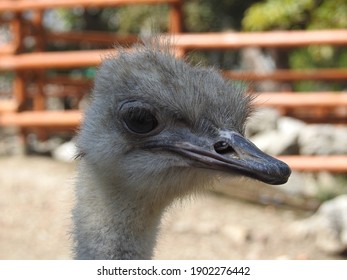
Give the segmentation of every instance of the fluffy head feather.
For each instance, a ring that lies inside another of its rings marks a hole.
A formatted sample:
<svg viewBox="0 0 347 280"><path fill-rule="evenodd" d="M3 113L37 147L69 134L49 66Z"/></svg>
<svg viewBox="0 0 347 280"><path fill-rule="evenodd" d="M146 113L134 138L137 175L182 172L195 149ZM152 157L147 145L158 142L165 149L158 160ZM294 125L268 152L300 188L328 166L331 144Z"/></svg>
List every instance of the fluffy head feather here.
<svg viewBox="0 0 347 280"><path fill-rule="evenodd" d="M174 57L169 47L160 50L156 41L137 46L132 53L121 49L116 55L107 57L101 65L96 78L91 106L86 112L84 122L78 140L78 146L85 159L107 177L114 181L126 182L131 185L139 185L139 182L152 186L162 181L162 189L170 177L179 187L182 177L192 181L192 188L206 179L197 180L196 170L187 171L185 162L177 155L155 153L147 151L141 149L142 137L129 134L125 129L119 114L120 107L125 102L135 100L150 105L156 113L159 124L164 132L175 127L183 127L199 135L216 135L220 129L233 130L243 134L245 123L252 109L250 96L244 94L244 89L240 83L235 83L225 80L218 71L211 68L195 67ZM186 189L186 182L182 182L182 188ZM180 192L180 188L176 187L176 191Z"/></svg>

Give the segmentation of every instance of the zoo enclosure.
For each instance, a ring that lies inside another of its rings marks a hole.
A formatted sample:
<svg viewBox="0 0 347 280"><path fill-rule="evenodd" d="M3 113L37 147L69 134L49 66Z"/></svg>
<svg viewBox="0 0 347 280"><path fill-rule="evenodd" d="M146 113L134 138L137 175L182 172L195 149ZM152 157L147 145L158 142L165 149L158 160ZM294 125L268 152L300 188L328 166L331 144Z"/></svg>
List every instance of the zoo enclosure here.
<svg viewBox="0 0 347 280"><path fill-rule="evenodd" d="M92 44L108 46L115 42L121 45L130 45L140 40L135 36L121 36L104 32L50 32L45 29L42 22L43 14L46 9L82 7L109 7L140 4L169 5L169 37L179 56L191 50L220 50L239 49L249 47L278 48L292 48L315 45L347 46L347 30L297 31L286 31L251 33L204 33L194 34L182 33L181 23L182 19L181 1L174 0L57 0L53 2L46 0L6 0L0 2L0 15L8 12L12 15L4 20L11 28L12 40L9 44L0 47L0 72L14 72L13 94L11 99L0 100L0 126L20 126L24 138L32 130L43 138L58 130L74 130L79 124L82 118L81 111L76 109L52 111L46 108L47 98L52 95L58 97L75 96L80 100L91 85L90 81L63 76L47 77L46 72L50 69L71 69L99 65L102 56L115 51L105 48L100 49L50 52L45 50L45 42L50 41L78 42L83 39ZM283 115L290 115L310 122L347 123L347 93L341 92L261 92L258 97L257 106L277 107ZM268 73L258 73L247 71L224 70L223 74L227 77L233 79L265 81L264 80L286 81L309 80L347 80L347 69L322 69L300 70L278 69ZM347 172L347 155L335 156L298 156L281 156L294 170ZM24 47L24 40L29 37L35 40L34 47L28 52ZM49 85L65 85L60 90L49 93ZM29 20L22 15L29 10L33 13Z"/></svg>

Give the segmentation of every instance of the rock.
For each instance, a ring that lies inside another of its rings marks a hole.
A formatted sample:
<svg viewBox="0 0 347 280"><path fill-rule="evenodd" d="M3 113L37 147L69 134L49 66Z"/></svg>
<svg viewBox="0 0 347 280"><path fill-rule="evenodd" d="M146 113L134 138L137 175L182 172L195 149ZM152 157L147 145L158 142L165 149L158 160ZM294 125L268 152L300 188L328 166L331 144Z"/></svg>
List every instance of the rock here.
<svg viewBox="0 0 347 280"><path fill-rule="evenodd" d="M281 136L281 135L278 131L274 130L270 131L268 131L261 133L249 138L260 150L270 154L275 155L281 152L288 145L287 143L283 143L278 141Z"/></svg>
<svg viewBox="0 0 347 280"><path fill-rule="evenodd" d="M295 119L287 117L282 117L277 120L277 124L276 129L272 130L266 130L261 133L259 133L252 137L250 137L251 141L262 150L267 153L274 155L289 154L297 154L299 149L297 141L298 136L301 132L306 126L304 123Z"/></svg>
<svg viewBox="0 0 347 280"><path fill-rule="evenodd" d="M53 158L59 161L66 162L72 162L76 156L77 154L77 148L73 140L68 142L64 143L53 150L52 153Z"/></svg>
<svg viewBox="0 0 347 280"><path fill-rule="evenodd" d="M305 173L305 182L304 187L306 190L305 194L314 197L319 198L324 200L325 199L333 197L340 195L345 192L345 184L341 177L332 174L328 172L321 172L317 173Z"/></svg>
<svg viewBox="0 0 347 280"><path fill-rule="evenodd" d="M276 68L276 64L272 56L268 53L263 51L257 47L250 47L242 49L241 54L241 68L244 70L249 70L253 71L257 73L266 73L273 72ZM256 82L251 85L257 90L255 91L275 92L280 90L280 83L272 81L267 80L267 81Z"/></svg>
<svg viewBox="0 0 347 280"><path fill-rule="evenodd" d="M251 118L247 124L246 131L246 135L249 137L254 135L260 133L268 131L272 131L277 129L277 122L280 116L277 110L268 108L266 108L256 112L252 118Z"/></svg>
<svg viewBox="0 0 347 280"><path fill-rule="evenodd" d="M316 213L312 217L292 225L291 231L296 237L315 236L317 246L323 250L330 253L344 253L347 249L347 195L342 195L322 204Z"/></svg>
<svg viewBox="0 0 347 280"><path fill-rule="evenodd" d="M61 138L57 137L49 138L48 140L44 141L40 141L40 140L36 134L32 133L28 135L27 140L27 149L28 153L41 154L45 154L50 155L52 151L61 145L63 141Z"/></svg>
<svg viewBox="0 0 347 280"><path fill-rule="evenodd" d="M303 130L302 130L298 138L298 142L300 147L300 153L306 155L328 155L347 154L347 127L340 127L332 125L309 125Z"/></svg>
<svg viewBox="0 0 347 280"><path fill-rule="evenodd" d="M302 131L302 130L306 128L306 124L303 122L294 118L288 117L281 117L278 121L278 126L277 124L278 129L281 133L285 133L288 135L292 134L296 136L298 136Z"/></svg>
<svg viewBox="0 0 347 280"><path fill-rule="evenodd" d="M282 185L277 186L273 186L273 188L278 189L288 194L290 194L296 196L313 196L311 195L315 193L315 191L309 188L307 188L306 183L306 174L305 174L301 172L292 171L291 175L286 183Z"/></svg>
<svg viewBox="0 0 347 280"><path fill-rule="evenodd" d="M19 132L17 128L9 127L0 127L0 156L19 155L25 154L24 153L24 148L18 133Z"/></svg>
<svg viewBox="0 0 347 280"><path fill-rule="evenodd" d="M278 131L271 131L263 133L262 133L250 138L251 141L259 148L266 153L273 155L278 155L291 153L290 151L294 150L296 146L295 147L296 141L296 137L293 135L287 135Z"/></svg>

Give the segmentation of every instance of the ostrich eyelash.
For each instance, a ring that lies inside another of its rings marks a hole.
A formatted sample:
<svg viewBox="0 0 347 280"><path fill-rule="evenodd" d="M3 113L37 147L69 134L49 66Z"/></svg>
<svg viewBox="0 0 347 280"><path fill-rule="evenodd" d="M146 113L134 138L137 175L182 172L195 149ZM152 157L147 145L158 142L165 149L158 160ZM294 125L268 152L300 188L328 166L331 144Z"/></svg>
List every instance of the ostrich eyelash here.
<svg viewBox="0 0 347 280"><path fill-rule="evenodd" d="M139 120L145 120L149 115L153 115L151 111L145 108L133 107L132 107L128 109L124 116L124 118L134 119L135 118Z"/></svg>

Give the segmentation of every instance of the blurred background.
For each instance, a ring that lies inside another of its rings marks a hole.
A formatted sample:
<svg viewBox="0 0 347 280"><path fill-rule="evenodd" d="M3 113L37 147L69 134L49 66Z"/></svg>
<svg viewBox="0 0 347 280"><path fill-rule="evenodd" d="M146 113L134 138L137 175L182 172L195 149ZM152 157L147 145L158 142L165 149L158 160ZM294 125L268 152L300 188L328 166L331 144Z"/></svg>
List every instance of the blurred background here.
<svg viewBox="0 0 347 280"><path fill-rule="evenodd" d="M1 0L0 5L0 259L71 259L71 229L70 212L74 202L75 151L74 138L84 109L88 104L96 69L102 58L116 47L131 48L134 43L141 43L141 36L160 33L171 36L176 54L192 63L215 67L226 77L236 83L248 84L250 94L256 94L257 111L247 126L247 135L259 148L288 162L294 172L287 184L276 187L248 180L235 185L225 180L213 190L193 199L177 203L165 215L155 257L159 259L346 259L347 253L347 18L347 0L238 0L102 1L69 1Z"/></svg>

